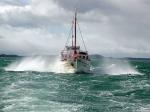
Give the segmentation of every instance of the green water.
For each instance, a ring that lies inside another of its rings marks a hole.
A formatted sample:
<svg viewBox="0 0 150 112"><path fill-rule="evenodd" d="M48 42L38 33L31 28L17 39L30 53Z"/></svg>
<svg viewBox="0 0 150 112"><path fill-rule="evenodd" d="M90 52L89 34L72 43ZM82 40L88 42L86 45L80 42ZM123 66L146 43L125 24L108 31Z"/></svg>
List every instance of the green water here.
<svg viewBox="0 0 150 112"><path fill-rule="evenodd" d="M140 60L130 61L131 66L136 68L141 74L107 74L99 72L91 74L76 74L47 72L43 72L19 71L21 72L13 71L5 71L4 68L14 61L19 60L16 58L6 57L4 58L0 58L0 112L150 112L150 61L146 60ZM94 66L98 66L100 61L99 59L95 59L91 62ZM126 71L126 69L123 70Z"/></svg>

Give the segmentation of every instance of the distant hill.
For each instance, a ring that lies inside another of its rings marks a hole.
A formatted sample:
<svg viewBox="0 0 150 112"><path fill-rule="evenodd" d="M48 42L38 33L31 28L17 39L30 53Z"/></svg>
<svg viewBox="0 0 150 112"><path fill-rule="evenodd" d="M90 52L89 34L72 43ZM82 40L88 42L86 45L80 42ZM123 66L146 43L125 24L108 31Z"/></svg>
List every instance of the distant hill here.
<svg viewBox="0 0 150 112"><path fill-rule="evenodd" d="M1 54L0 57L20 57L22 56L14 55Z"/></svg>
<svg viewBox="0 0 150 112"><path fill-rule="evenodd" d="M104 58L104 56L97 54L94 54L90 55L90 58Z"/></svg>
<svg viewBox="0 0 150 112"><path fill-rule="evenodd" d="M105 57L99 54L92 54L90 55L89 55L91 59L99 59L103 58L116 59L125 59L133 61L144 61L142 60L146 61L150 61L150 58L141 58L127 57L117 58L109 57ZM0 54L0 57L23 57L25 56L21 56L12 54ZM52 56L58 56L56 55L42 55L47 57ZM42 56L40 55L34 55L37 56Z"/></svg>

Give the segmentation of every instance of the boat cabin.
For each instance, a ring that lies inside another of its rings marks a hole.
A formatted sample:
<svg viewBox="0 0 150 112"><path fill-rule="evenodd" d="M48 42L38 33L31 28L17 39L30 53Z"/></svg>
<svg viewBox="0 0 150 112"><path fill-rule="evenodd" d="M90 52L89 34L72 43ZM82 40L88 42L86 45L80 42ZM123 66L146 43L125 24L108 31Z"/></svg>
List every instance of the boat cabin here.
<svg viewBox="0 0 150 112"><path fill-rule="evenodd" d="M68 59L73 59L77 58L80 59L89 60L89 57L87 52L81 51L80 52L80 48L78 45L76 48L73 46L66 46L66 49L61 52L61 60L64 61ZM75 48L76 50L76 55L74 52Z"/></svg>
<svg viewBox="0 0 150 112"><path fill-rule="evenodd" d="M89 57L87 52L79 52L78 55L78 57L82 59L89 60Z"/></svg>
<svg viewBox="0 0 150 112"><path fill-rule="evenodd" d="M75 46L77 47L73 46L66 46L66 50L68 51L69 50L76 50L74 49L79 50L80 50L80 46Z"/></svg>

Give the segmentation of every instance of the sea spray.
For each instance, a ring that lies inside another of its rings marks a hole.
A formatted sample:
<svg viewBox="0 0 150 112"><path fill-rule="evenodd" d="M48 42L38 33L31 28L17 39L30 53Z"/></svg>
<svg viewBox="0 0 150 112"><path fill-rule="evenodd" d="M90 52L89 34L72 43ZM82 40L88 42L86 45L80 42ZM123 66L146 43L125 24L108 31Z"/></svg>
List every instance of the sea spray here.
<svg viewBox="0 0 150 112"><path fill-rule="evenodd" d="M75 71L71 66L67 66L67 62L60 61L60 59L57 59L52 67L51 72L60 73L74 73Z"/></svg>
<svg viewBox="0 0 150 112"><path fill-rule="evenodd" d="M60 57L58 56L32 56L30 57L24 57L20 59L17 60L6 67L5 68L6 71L31 71L46 72L63 73L74 73L74 69L65 65L68 65L64 62L60 61ZM133 67L127 60L123 59L105 58L103 58L102 61L98 62L100 63L100 66L93 66L91 71L95 74L109 74L113 75L128 74L140 74L136 69L136 67Z"/></svg>
<svg viewBox="0 0 150 112"><path fill-rule="evenodd" d="M6 71L31 71L46 72L62 73L72 73L75 71L71 69L66 69L65 67L65 63L60 61L60 58L57 56L58 57L54 56L32 56L30 57L25 57L19 60L17 60L6 67L5 68Z"/></svg>
<svg viewBox="0 0 150 112"><path fill-rule="evenodd" d="M120 59L110 58L103 58L103 62L102 60L103 66L103 72L104 70L106 74L118 75L123 74L140 74L136 69L136 67L134 67L129 63L130 62L124 59Z"/></svg>
<svg viewBox="0 0 150 112"><path fill-rule="evenodd" d="M12 63L4 69L7 71L41 71L39 72L47 71L50 67L50 66L48 62L49 58L42 56L32 56L30 57L24 57L20 59L15 61L15 62Z"/></svg>

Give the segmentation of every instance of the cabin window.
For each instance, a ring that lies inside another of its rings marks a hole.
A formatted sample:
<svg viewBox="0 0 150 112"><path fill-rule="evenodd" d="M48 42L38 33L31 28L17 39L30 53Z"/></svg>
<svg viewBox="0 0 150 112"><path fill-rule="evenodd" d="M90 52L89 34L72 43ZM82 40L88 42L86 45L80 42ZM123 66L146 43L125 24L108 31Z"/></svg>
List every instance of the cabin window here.
<svg viewBox="0 0 150 112"><path fill-rule="evenodd" d="M87 61L88 60L88 56L86 56Z"/></svg>

